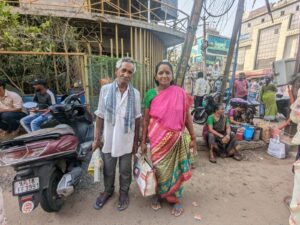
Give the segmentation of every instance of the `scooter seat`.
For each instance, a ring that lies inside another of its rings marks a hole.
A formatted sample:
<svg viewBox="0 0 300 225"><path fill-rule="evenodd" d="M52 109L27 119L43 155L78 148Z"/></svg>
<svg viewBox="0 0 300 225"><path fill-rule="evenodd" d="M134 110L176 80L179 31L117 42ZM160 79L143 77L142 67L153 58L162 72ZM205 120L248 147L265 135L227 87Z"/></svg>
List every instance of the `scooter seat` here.
<svg viewBox="0 0 300 225"><path fill-rule="evenodd" d="M63 124L57 126L53 128L49 128L43 129L36 131L20 136L17 137L11 140L5 141L0 143L0 148L8 148L14 146L18 146L23 145L30 142L48 139L56 139L62 136L63 135L75 135L74 131L73 130L70 126Z"/></svg>
<svg viewBox="0 0 300 225"><path fill-rule="evenodd" d="M47 128L35 131L32 132L24 135L19 136L13 139L16 140L29 138L43 136L53 134L65 135L72 134L70 135L75 135L75 134L72 128L68 125L64 124L61 124L53 128Z"/></svg>

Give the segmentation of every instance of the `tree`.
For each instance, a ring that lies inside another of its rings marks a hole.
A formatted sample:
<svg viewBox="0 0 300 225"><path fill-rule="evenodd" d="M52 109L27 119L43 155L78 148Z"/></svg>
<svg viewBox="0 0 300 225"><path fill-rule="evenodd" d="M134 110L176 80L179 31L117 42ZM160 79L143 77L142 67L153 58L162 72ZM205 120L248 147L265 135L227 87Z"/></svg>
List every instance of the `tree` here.
<svg viewBox="0 0 300 225"><path fill-rule="evenodd" d="M27 16L22 16L18 14L12 13L11 8L4 1L0 1L0 50L19 51L50 52L75 52L79 46L80 32L70 25L68 20L55 17ZM70 87L71 80L74 79L71 75L75 68L70 68L75 66L75 60L63 56L61 57L30 55L6 55L2 54L0 57L0 78L6 78L16 88L22 93L26 92L26 85L31 81L38 76L43 76L43 78L48 80L50 85L56 86L56 92L66 92ZM53 78L61 75L61 85L59 85L56 79L56 85L52 84Z"/></svg>

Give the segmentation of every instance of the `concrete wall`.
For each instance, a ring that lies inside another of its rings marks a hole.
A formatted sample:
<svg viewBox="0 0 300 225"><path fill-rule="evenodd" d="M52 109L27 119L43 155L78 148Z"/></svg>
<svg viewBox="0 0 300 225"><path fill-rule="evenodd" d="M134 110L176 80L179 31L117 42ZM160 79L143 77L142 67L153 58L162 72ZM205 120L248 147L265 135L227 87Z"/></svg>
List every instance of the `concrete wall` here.
<svg viewBox="0 0 300 225"><path fill-rule="evenodd" d="M85 0L51 0L51 3L49 3L49 0L41 0L33 1L33 2L29 0L20 0L20 6L23 7L28 7L30 4L30 8L33 9L43 9L57 11L77 12L78 11L85 11L85 10L84 3L85 5Z"/></svg>

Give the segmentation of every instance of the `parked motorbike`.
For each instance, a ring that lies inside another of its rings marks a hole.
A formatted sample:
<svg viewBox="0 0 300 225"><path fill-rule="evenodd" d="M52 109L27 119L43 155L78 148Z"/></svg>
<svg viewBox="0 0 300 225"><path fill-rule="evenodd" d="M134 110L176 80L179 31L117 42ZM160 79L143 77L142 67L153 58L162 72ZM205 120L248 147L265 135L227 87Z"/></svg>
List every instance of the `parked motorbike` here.
<svg viewBox="0 0 300 225"><path fill-rule="evenodd" d="M83 162L91 149L93 137L93 123L91 115L81 103L79 97L82 93L67 96L63 103L51 106L48 112L52 114L54 120L58 121L60 124L54 127L44 129L20 136L12 140L7 141L0 143L0 166L10 166L14 168L16 172L12 186L12 191L13 195L18 197L19 205L21 211L26 214L31 212L40 204L43 209L47 212L56 212L60 210L64 202L64 198L70 195L74 192L74 188L79 181L82 175L83 169L82 170Z"/></svg>
<svg viewBox="0 0 300 225"><path fill-rule="evenodd" d="M202 125L205 123L206 123L208 116L212 114L214 110L214 106L219 102L220 97L220 93L217 92L210 95L206 95L204 96L202 106L194 108L191 113L193 120L193 122L198 124Z"/></svg>

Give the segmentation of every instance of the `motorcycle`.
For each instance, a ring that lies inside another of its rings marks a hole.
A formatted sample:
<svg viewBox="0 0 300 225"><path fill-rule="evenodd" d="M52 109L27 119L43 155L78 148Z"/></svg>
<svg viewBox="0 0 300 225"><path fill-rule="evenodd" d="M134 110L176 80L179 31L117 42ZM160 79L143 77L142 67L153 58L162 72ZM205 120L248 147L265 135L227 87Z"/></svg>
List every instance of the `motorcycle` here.
<svg viewBox="0 0 300 225"><path fill-rule="evenodd" d="M207 120L208 116L212 114L214 110L214 106L219 102L220 98L220 93L218 92L215 93L210 95L206 95L204 96L202 106L197 107L193 109L191 113L193 120L193 122L201 125L205 124Z"/></svg>
<svg viewBox="0 0 300 225"><path fill-rule="evenodd" d="M72 194L82 175L83 171L83 163L91 149L94 133L92 117L86 108L80 102L79 97L83 92L69 96L60 104L54 105L49 107L49 112L52 116L52 120L59 122L57 126L50 128L43 129L17 137L11 140L0 143L0 167L7 166L13 167L16 172L12 186L12 192L14 196L18 197L20 211L26 214L31 212L40 204L43 209L47 212L56 212L60 210L66 197Z"/></svg>

